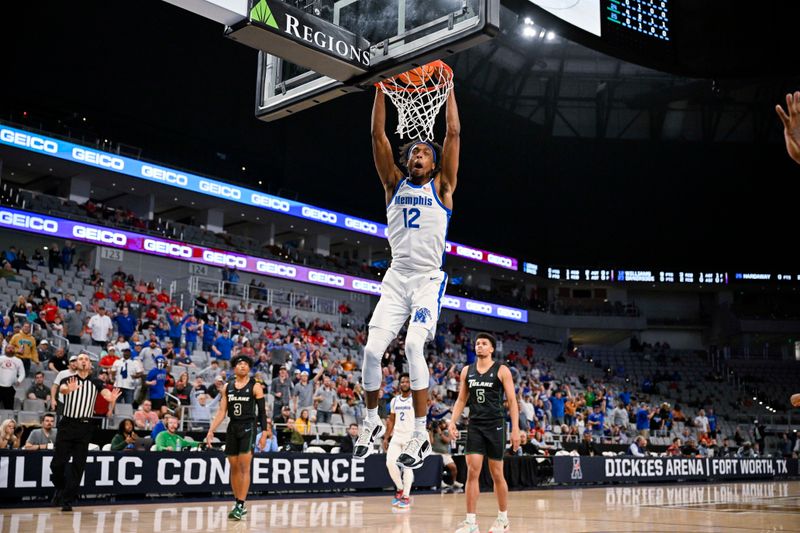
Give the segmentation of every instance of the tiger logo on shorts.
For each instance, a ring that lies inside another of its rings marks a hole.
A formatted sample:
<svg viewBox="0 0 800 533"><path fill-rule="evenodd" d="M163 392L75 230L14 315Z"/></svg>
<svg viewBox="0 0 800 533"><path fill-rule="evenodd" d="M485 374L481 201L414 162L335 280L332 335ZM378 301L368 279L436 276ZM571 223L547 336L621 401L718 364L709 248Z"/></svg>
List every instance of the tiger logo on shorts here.
<svg viewBox="0 0 800 533"><path fill-rule="evenodd" d="M427 308L421 307L415 313L412 322L417 323L425 324L428 320L432 319L432 314Z"/></svg>

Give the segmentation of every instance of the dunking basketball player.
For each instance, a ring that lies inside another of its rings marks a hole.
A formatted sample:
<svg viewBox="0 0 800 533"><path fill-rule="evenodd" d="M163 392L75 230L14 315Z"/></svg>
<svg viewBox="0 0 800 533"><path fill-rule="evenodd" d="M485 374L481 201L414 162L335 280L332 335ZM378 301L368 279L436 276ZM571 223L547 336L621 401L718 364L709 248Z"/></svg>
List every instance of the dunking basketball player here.
<svg viewBox="0 0 800 533"><path fill-rule="evenodd" d="M501 533L509 531L507 511L508 487L504 477L503 462L506 440L505 430L506 426L502 397L505 392L512 429L510 438L513 451L518 450L520 443L519 412L512 375L508 367L492 358L496 345L495 337L487 333L478 333L475 342L476 362L463 368L461 373L459 393L449 426L451 438L457 439L459 433L455 425L465 406L469 404L469 422L466 446L468 473L466 488L467 515L465 521L455 533L475 533L479 531L475 514L480 490L479 478L485 456L487 457L499 509L498 517L488 532Z"/></svg>
<svg viewBox="0 0 800 533"><path fill-rule="evenodd" d="M384 437L383 446L386 451L386 463L389 474L395 485L396 489L395 495L392 501L392 505L403 509L410 505L410 493L414 478L413 468L400 467L395 463L412 436L415 428L414 411L409 374L402 373L399 380L399 388L400 394L391 399L386 433Z"/></svg>
<svg viewBox="0 0 800 533"><path fill-rule="evenodd" d="M441 270L445 249L445 239L453 203L453 196L456 186L460 147L460 124L454 92L450 91L446 105L446 134L442 148L431 142L415 141L401 148L401 163L407 168L407 177L395 164L390 143L385 132L386 107L384 94L378 88L374 101L371 126L374 162L384 189L388 223L388 237L392 252L392 263L382 282L382 294L371 319L368 340L364 350L363 383L366 394L366 417L354 449L354 456L364 458L372 452L373 443L385 433L385 427L378 415L378 403L381 380L381 357L406 321L410 319L405 345L410 377L415 418L413 434L396 461L399 465L414 469L420 467L431 450L426 424L429 373L424 355L424 345L433 337L448 276Z"/></svg>
<svg viewBox="0 0 800 533"><path fill-rule="evenodd" d="M251 464L255 434L255 422L257 415L262 431L262 437L259 445L262 450L266 445L267 426L265 397L262 385L249 375L253 364L249 357L240 354L231 361L235 375L226 384L222 394L218 411L210 426L207 436L207 444L211 446L215 430L222 422L227 414L230 420L226 433L225 453L231 466L230 479L236 503L228 515L229 519L240 520L247 512L245 502L249 488Z"/></svg>

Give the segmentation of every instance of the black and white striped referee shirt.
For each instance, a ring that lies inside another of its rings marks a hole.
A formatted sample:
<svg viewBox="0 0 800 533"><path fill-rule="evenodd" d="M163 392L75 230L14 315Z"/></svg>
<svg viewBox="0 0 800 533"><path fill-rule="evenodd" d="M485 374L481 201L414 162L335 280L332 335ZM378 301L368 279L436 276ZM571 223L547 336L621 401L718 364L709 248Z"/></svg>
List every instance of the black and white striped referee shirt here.
<svg viewBox="0 0 800 533"><path fill-rule="evenodd" d="M104 383L98 378L90 375L86 378L82 379L77 375L63 379L62 384L68 385L72 379L76 379L80 385L78 389L68 394L64 395L62 416L66 418L77 419L87 419L93 417L95 403L98 395L104 387Z"/></svg>

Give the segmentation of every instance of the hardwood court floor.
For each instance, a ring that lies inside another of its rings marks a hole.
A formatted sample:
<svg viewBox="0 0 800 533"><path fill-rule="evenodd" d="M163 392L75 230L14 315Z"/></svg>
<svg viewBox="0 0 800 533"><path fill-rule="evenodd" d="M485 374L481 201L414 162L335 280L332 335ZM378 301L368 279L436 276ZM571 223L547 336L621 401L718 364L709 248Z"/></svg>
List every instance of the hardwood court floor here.
<svg viewBox="0 0 800 533"><path fill-rule="evenodd" d="M426 533L454 531L464 515L464 494L415 496L411 508L400 511L391 509L388 496L350 497L251 501L245 520L237 523L226 519L229 503L174 503L165 499L161 504L79 506L70 514L52 508L0 509L0 533L99 533L234 532L313 532ZM509 515L513 531L542 533L644 531L689 532L800 531L800 481L780 482L647 486L526 491L511 493ZM487 532L497 512L493 494L483 493L479 502L478 517L482 532Z"/></svg>

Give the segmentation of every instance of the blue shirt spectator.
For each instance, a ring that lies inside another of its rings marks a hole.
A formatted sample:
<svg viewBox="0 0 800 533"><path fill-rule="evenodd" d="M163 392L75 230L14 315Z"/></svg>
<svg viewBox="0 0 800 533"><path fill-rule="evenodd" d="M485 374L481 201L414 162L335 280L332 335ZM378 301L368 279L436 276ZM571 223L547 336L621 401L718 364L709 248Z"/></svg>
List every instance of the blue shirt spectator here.
<svg viewBox="0 0 800 533"><path fill-rule="evenodd" d="M75 308L75 303L63 296L62 297L58 303L58 307L62 309L70 310Z"/></svg>
<svg viewBox="0 0 800 533"><path fill-rule="evenodd" d="M197 341L198 333L198 326L196 321L193 316L189 315L184 318L182 322L185 326L185 341L188 343L194 343Z"/></svg>
<svg viewBox="0 0 800 533"><path fill-rule="evenodd" d="M233 340L228 336L228 332L226 329L221 336L217 337L213 344L213 351L216 357L221 360L228 361L231 359L231 355L234 344Z"/></svg>
<svg viewBox="0 0 800 533"><path fill-rule="evenodd" d="M204 347L206 345L210 347L214 342L217 330L214 324L204 323L203 328L203 333L202 331Z"/></svg>
<svg viewBox="0 0 800 533"><path fill-rule="evenodd" d="M592 433L596 436L602 436L603 432L604 416L600 411L599 406L587 417L587 422L592 423Z"/></svg>
<svg viewBox="0 0 800 533"><path fill-rule="evenodd" d="M268 438L266 442L266 446L263 450L259 446L263 433L263 431L256 436L255 443L254 453L270 453L279 451L276 435L272 434L271 438Z"/></svg>
<svg viewBox="0 0 800 533"><path fill-rule="evenodd" d="M178 340L177 344L179 344L179 339L181 338L182 334L183 321L180 320L174 321L172 316L167 312L166 318L169 325L169 337L174 340L176 339Z"/></svg>
<svg viewBox="0 0 800 533"><path fill-rule="evenodd" d="M556 397L562 395L559 391L556 395L550 398L552 420L558 420L563 421L565 413L564 405L566 400L562 397Z"/></svg>
<svg viewBox="0 0 800 533"><path fill-rule="evenodd" d="M620 400L625 405L623 406L628 406L630 403L631 397L631 393L628 391L623 391L618 396Z"/></svg>
<svg viewBox="0 0 800 533"><path fill-rule="evenodd" d="M123 336L127 341L132 336L136 328L137 322L136 317L126 313L124 309L121 314L116 315L113 320L117 327L119 334Z"/></svg>
<svg viewBox="0 0 800 533"><path fill-rule="evenodd" d="M148 396L151 400L156 399L165 399L165 387L167 378L167 374L165 360L163 356L157 356L155 359L157 366L149 371L146 379L149 385L148 392Z"/></svg>
<svg viewBox="0 0 800 533"><path fill-rule="evenodd" d="M717 417L713 410L714 409L709 409L707 416L709 427L709 431L713 433L717 431Z"/></svg>
<svg viewBox="0 0 800 533"><path fill-rule="evenodd" d="M649 412L644 405L640 407L636 414L636 428L640 431L645 430L649 430L650 425L650 421Z"/></svg>

